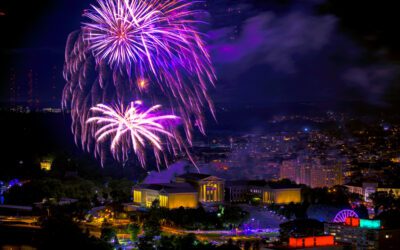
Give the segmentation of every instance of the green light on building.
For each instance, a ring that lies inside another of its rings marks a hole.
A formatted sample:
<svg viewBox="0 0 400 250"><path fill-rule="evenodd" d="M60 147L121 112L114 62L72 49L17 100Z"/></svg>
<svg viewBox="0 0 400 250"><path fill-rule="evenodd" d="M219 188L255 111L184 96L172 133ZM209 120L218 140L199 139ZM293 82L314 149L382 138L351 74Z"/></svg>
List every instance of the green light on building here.
<svg viewBox="0 0 400 250"><path fill-rule="evenodd" d="M360 219L360 227L363 228L373 229L377 229L381 228L381 221L379 220L374 220Z"/></svg>

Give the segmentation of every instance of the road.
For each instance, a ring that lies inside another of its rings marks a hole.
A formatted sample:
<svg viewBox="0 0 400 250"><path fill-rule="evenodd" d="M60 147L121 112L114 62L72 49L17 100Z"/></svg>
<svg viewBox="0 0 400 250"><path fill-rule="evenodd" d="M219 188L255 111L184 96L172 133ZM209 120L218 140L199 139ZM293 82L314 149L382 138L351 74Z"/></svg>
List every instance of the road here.
<svg viewBox="0 0 400 250"><path fill-rule="evenodd" d="M269 210L265 207L257 207L246 205L240 205L240 207L244 210L249 212L249 220L244 223L244 228L242 229L251 229L255 230L260 229L264 229L279 230L279 225L287 221L288 220L284 217L275 213L274 212Z"/></svg>
<svg viewBox="0 0 400 250"><path fill-rule="evenodd" d="M35 229L39 229L41 228L37 225L38 219L38 217L34 216L25 216L21 217L7 216L0 216L0 224L4 226L12 227L27 228Z"/></svg>

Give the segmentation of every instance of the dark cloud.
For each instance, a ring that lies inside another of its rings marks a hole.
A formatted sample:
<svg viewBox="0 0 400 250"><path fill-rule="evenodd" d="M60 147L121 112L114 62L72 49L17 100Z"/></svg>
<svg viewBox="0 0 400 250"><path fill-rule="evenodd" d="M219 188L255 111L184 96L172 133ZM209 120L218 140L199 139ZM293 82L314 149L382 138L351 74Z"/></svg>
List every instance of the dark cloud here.
<svg viewBox="0 0 400 250"><path fill-rule="evenodd" d="M386 92L393 83L397 76L400 68L398 65L391 65L387 64L385 65L375 65L363 67L359 67L349 68L343 75L344 80L351 86L353 86L357 89L361 90L367 100L372 103L381 105L384 104L382 97L384 96Z"/></svg>
<svg viewBox="0 0 400 250"><path fill-rule="evenodd" d="M213 30L209 33L212 40L210 48L220 79L215 99L223 103L242 102L254 102L258 103L279 102L320 101L341 102L365 100L372 104L384 104L383 99L386 92L398 77L398 66L393 63L370 59L369 52L340 29L339 19L331 14L319 14L314 11L321 1L317 1L313 4L305 5L292 5L284 10L277 11L273 9L262 12L256 12L244 21Z"/></svg>
<svg viewBox="0 0 400 250"><path fill-rule="evenodd" d="M398 25L400 21L400 16L398 13L398 1L389 1L381 2L373 0L355 1L331 0L326 0L319 7L320 13L326 13L333 14L339 18L341 29L349 35L360 44L368 49L368 51L377 56L396 61L400 60L400 35L398 31ZM379 50L379 55L375 54Z"/></svg>
<svg viewBox="0 0 400 250"><path fill-rule="evenodd" d="M211 47L211 51L215 63L223 65L228 64L236 69L227 75L234 77L236 75L244 72L253 66L259 64L266 64L275 69L287 73L292 73L296 71L296 66L295 57L320 50L328 43L334 30L336 21L332 16L325 16L319 17L308 15L304 13L296 11L287 14L283 16L278 16L271 12L262 13L249 19L244 23L240 37L231 41L232 27L224 28L217 30L211 32L211 36L215 39Z"/></svg>

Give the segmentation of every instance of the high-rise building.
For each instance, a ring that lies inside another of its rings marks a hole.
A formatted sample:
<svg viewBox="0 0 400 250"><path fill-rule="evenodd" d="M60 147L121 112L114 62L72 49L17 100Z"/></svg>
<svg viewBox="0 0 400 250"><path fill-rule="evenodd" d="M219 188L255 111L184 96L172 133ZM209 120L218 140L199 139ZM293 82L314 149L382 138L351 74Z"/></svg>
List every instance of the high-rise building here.
<svg viewBox="0 0 400 250"><path fill-rule="evenodd" d="M300 163L298 159L292 160L283 161L281 166L280 173L280 179L289 179L299 184L303 184L313 187L311 188L322 187L331 187L337 185L343 185L343 180L342 169L341 165L330 162L323 164L318 160L306 160Z"/></svg>
<svg viewBox="0 0 400 250"><path fill-rule="evenodd" d="M311 184L311 166L307 164L300 167L300 175L298 184L304 184L310 186Z"/></svg>
<svg viewBox="0 0 400 250"><path fill-rule="evenodd" d="M300 167L297 159L290 159L292 160L287 160L283 161L280 170L280 178L283 179L289 179L296 182L297 183L299 183L300 171Z"/></svg>
<svg viewBox="0 0 400 250"><path fill-rule="evenodd" d="M321 165L311 168L310 174L311 176L310 178L310 182L309 186L313 188L320 187L331 187L337 185L342 185L343 181L341 167L337 166L326 166Z"/></svg>

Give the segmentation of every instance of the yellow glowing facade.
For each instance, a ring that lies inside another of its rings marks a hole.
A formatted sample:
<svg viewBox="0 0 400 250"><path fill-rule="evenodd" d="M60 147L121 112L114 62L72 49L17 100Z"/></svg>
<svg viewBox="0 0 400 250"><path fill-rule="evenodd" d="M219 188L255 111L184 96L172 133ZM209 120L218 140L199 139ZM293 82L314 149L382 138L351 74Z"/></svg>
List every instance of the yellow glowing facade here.
<svg viewBox="0 0 400 250"><path fill-rule="evenodd" d="M40 166L41 170L48 171L52 170L51 169L52 163L52 161L48 160L44 160L40 162Z"/></svg>
<svg viewBox="0 0 400 250"><path fill-rule="evenodd" d="M138 190L134 190L133 195L133 199L135 203L141 203L142 199L142 192Z"/></svg>
<svg viewBox="0 0 400 250"><path fill-rule="evenodd" d="M169 209L173 209L182 207L187 208L198 208L198 197L197 192L190 192L184 193L180 192L172 193L174 192L168 193L163 190L157 191L159 190L142 189L138 188L133 190L133 200L135 204L140 206L149 208L153 204L154 200L159 200L160 207L164 207Z"/></svg>
<svg viewBox="0 0 400 250"><path fill-rule="evenodd" d="M166 195L160 195L159 198L160 203L160 207L168 207L168 196Z"/></svg>
<svg viewBox="0 0 400 250"><path fill-rule="evenodd" d="M224 180L216 177L214 176L210 176L199 180L194 183L198 190L199 197L199 201L203 203L220 203L224 201Z"/></svg>
<svg viewBox="0 0 400 250"><path fill-rule="evenodd" d="M224 194L224 188L222 183L215 182L211 181L206 181L208 182L202 183L200 185L200 193L199 191L200 196L200 200L201 202L210 203L222 202L224 198L223 196Z"/></svg>
<svg viewBox="0 0 400 250"><path fill-rule="evenodd" d="M400 188L389 188L379 187L375 190L378 192L384 192L393 194L395 198L399 198L400 196Z"/></svg>
<svg viewBox="0 0 400 250"><path fill-rule="evenodd" d="M174 183L154 184L142 184L134 187L133 192L133 198L134 204L143 207L150 207L155 199L159 200L161 207L172 209L183 207L186 208L197 208L199 203L222 203L224 200L224 180L214 176L199 174L185 174L177 177Z"/></svg>
<svg viewBox="0 0 400 250"><path fill-rule="evenodd" d="M299 188L291 188L289 189L268 189L263 191L263 202L266 203L284 204L288 204L292 202L295 203L300 203L301 201L301 189Z"/></svg>
<svg viewBox="0 0 400 250"><path fill-rule="evenodd" d="M396 157L398 158L393 158L390 160L394 163L400 163L400 157Z"/></svg>
<svg viewBox="0 0 400 250"><path fill-rule="evenodd" d="M197 208L198 206L198 199L197 194L193 193L188 193L186 194L182 193L178 193L176 194L169 194L168 198L167 199L167 203L165 207L172 209L183 207L186 208Z"/></svg>

